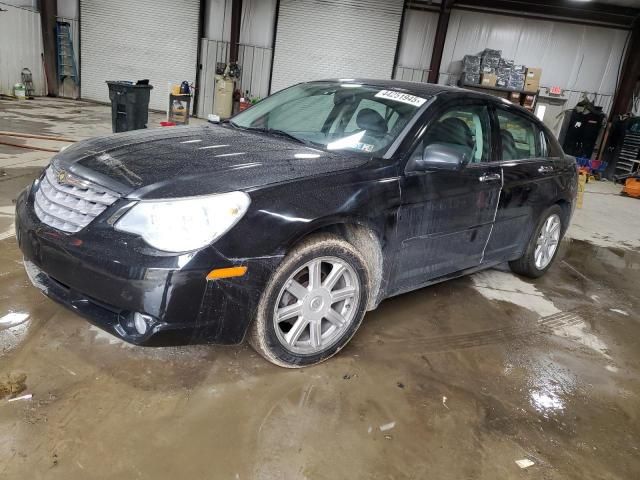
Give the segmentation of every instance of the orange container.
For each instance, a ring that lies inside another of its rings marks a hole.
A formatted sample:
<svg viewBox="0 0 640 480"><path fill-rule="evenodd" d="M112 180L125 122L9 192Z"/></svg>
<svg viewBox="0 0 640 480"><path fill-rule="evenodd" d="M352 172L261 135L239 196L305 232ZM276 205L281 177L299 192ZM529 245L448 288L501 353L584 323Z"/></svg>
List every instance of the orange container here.
<svg viewBox="0 0 640 480"><path fill-rule="evenodd" d="M625 183L622 193L635 198L640 198L640 178L628 178Z"/></svg>

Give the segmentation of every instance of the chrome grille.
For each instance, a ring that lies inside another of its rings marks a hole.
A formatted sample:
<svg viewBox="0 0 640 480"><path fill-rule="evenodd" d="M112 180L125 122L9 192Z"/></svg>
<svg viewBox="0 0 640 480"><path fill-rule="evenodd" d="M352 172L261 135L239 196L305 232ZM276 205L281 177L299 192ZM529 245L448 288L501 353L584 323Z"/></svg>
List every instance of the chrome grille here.
<svg viewBox="0 0 640 480"><path fill-rule="evenodd" d="M34 210L39 219L45 224L68 233L76 233L86 226L120 197L115 193L96 185L72 176L62 170L54 171L54 167L48 166L35 194Z"/></svg>

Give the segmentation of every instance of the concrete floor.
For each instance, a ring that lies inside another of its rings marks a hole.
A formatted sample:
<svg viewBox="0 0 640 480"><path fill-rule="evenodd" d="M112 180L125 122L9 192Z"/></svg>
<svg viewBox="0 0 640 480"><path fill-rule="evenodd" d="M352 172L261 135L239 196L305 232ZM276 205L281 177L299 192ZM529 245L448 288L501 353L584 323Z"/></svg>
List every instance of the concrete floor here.
<svg viewBox="0 0 640 480"><path fill-rule="evenodd" d="M631 479L640 476L640 293L640 200L618 197L619 187L608 183L589 184L582 209L578 210L558 260L546 276L536 281L522 280L501 267L388 300L368 315L356 337L337 357L317 367L293 371L273 367L247 347L192 346L149 350L124 344L42 296L27 280L12 230L12 200L49 160L51 154L0 146L0 363L0 384L24 383L31 400L0 401L0 479L61 478L370 479ZM23 103L0 101L0 130L83 137L110 132L108 108L79 102L42 99ZM515 462L525 458L534 463L524 471ZM150 125L162 119L154 114Z"/></svg>

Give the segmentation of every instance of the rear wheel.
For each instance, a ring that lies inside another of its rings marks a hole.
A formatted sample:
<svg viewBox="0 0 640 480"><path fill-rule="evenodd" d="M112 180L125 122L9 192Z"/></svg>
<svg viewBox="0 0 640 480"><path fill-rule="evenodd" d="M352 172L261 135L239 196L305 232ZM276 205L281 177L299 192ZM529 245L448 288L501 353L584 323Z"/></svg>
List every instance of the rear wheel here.
<svg viewBox="0 0 640 480"><path fill-rule="evenodd" d="M256 318L249 337L249 343L266 359L278 365L292 368L316 364L336 354L350 340L362 321L368 298L367 280L368 276L364 260L357 250L349 243L339 237L331 235L322 235L306 241L289 253L270 279L261 298Z"/></svg>
<svg viewBox="0 0 640 480"><path fill-rule="evenodd" d="M557 205L553 205L541 216L540 220L523 256L516 260L509 262L511 270L519 274L533 278L537 278L543 275L551 265L557 253L559 245L564 229L562 221L562 209Z"/></svg>

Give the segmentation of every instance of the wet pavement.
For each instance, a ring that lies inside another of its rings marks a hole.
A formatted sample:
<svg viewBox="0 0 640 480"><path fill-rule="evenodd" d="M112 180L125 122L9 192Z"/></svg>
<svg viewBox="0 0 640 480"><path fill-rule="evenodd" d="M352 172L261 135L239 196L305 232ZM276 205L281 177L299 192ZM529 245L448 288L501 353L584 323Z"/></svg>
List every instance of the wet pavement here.
<svg viewBox="0 0 640 480"><path fill-rule="evenodd" d="M269 364L247 347L192 346L175 348L145 348L126 345L42 296L27 280L14 238L0 239L0 391L12 387L11 397L33 396L12 402L0 398L0 478L97 478L326 479L349 478L394 479L632 479L640 476L640 286L640 231L628 228L640 219L639 200L625 199L628 219L619 233L607 231L591 213L619 199L611 188L593 187L549 274L535 282L514 276L505 268L493 269L387 300L367 316L353 340L338 356L319 366L291 371ZM0 227L2 233L12 219L9 205L17 193L39 170L29 158L0 176ZM32 133L52 133L50 129L21 124ZM9 153L0 146L0 155L16 159L30 152ZM515 462L526 458L534 464L522 470ZM11 130L2 123L3 106L0 102L0 130Z"/></svg>

